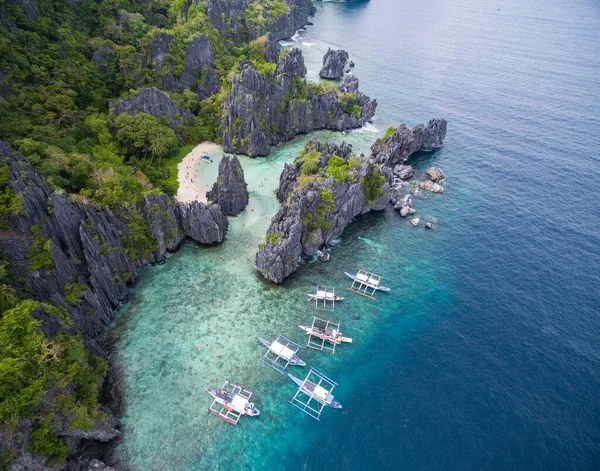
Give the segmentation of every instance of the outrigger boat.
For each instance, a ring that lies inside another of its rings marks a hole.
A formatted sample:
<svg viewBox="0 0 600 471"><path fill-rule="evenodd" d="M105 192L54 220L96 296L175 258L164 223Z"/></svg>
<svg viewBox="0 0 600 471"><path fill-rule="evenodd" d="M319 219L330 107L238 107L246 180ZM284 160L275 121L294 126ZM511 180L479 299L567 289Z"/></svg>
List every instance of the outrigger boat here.
<svg viewBox="0 0 600 471"><path fill-rule="evenodd" d="M331 393L334 383L331 386L330 390L320 386L321 380L318 385L314 382L309 380L308 376L304 381L288 373L288 376L300 387L299 391L304 394L315 400L321 404L337 409L342 409L342 405L337 401Z"/></svg>
<svg viewBox="0 0 600 471"><path fill-rule="evenodd" d="M253 392L233 383L226 381L221 389L214 390L209 387L204 388L214 399L208 411L214 415L232 424L237 426L239 419L242 415L252 416L256 416L260 415L260 411L249 400L253 394ZM226 389L231 386L231 390Z"/></svg>
<svg viewBox="0 0 600 471"><path fill-rule="evenodd" d="M317 290L315 294L308 293L308 301L320 300L333 301L341 301L345 298L336 295L332 292L324 290Z"/></svg>
<svg viewBox="0 0 600 471"><path fill-rule="evenodd" d="M205 161L211 162L211 163L213 162L210 156L208 155L201 155L201 159Z"/></svg>
<svg viewBox="0 0 600 471"><path fill-rule="evenodd" d="M302 366L306 366L306 363L297 356L297 350L301 347L296 344L281 336L277 340L270 342L262 338L258 338L269 350L271 352L276 356L281 358L290 365ZM278 340L282 339L288 345L285 345ZM290 348L289 349L290 345L299 348L294 349Z"/></svg>
<svg viewBox="0 0 600 471"><path fill-rule="evenodd" d="M345 272L346 275L354 281L373 289L374 290L389 292L391 288L385 287L380 285L380 281L381 277L362 270L358 270L360 271L355 275Z"/></svg>
<svg viewBox="0 0 600 471"><path fill-rule="evenodd" d="M313 325L309 327L307 326L299 326L302 330L306 332L309 336L315 337L328 342L335 345L339 345L344 342L348 343L352 343L352 338L345 337L341 334L339 330L339 324L328 321L323 321L328 323L326 327L318 326L314 320ZM329 324L333 325L338 327L338 328L333 327L329 327ZM316 318L314 319L320 321L320 319Z"/></svg>

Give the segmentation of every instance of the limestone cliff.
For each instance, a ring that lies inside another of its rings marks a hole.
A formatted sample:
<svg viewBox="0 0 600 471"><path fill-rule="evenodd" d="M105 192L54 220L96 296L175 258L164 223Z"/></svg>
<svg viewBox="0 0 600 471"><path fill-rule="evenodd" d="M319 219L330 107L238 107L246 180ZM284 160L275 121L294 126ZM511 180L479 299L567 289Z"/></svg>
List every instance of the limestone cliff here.
<svg viewBox="0 0 600 471"><path fill-rule="evenodd" d="M183 70L180 75L176 77L173 58L176 54L175 47L175 41L172 35L162 31L154 37L150 53L151 65L155 70L161 88L169 92L187 89L195 91L200 101L218 92L220 85L215 73L214 66L215 55L209 38L205 35L195 36L186 46L183 66Z"/></svg>
<svg viewBox="0 0 600 471"><path fill-rule="evenodd" d="M222 101L222 143L226 152L242 153L251 156L265 156L269 154L271 145L290 140L299 134L307 133L317 129L327 129L340 131L360 127L374 116L377 102L357 90L358 84L357 80L343 84L339 87L309 83L305 79L306 69L301 51L294 49L284 53L274 70L257 70L252 61L242 61L238 68L238 73L233 79L230 95Z"/></svg>
<svg viewBox="0 0 600 471"><path fill-rule="evenodd" d="M391 175L388 170L378 168L371 159L353 155L351 146L342 142L340 146L312 141L307 143L302 154L290 165L286 164L280 179L280 185L277 195L282 204L280 210L272 219L264 243L257 254L255 264L260 273L267 279L279 284L298 268L302 259L314 256L318 250L340 235L347 226L358 216L374 210L383 210L389 201Z"/></svg>
<svg viewBox="0 0 600 471"><path fill-rule="evenodd" d="M386 138L378 139L371 148L371 151L375 162L391 168L407 159L409 156L418 151L432 151L441 147L443 139L445 138L447 126L446 120L442 119L431 119L427 125L420 124L409 130L403 123L391 135Z"/></svg>
<svg viewBox="0 0 600 471"><path fill-rule="evenodd" d="M230 216L236 216L246 207L249 197L246 183L244 179L244 173L241 165L237 157L223 157L219 165L218 180L214 183L211 191L207 192L207 200L212 203L218 204L225 213Z"/></svg>
<svg viewBox="0 0 600 471"><path fill-rule="evenodd" d="M188 110L182 109L178 106L166 95L157 88L140 88L137 94L134 98L123 100L110 104L110 108L115 110L117 115L125 112L131 115L134 115L143 112L151 115L160 120L163 116L167 119L169 126L173 129L178 129L184 124L191 124L194 115Z"/></svg>
<svg viewBox="0 0 600 471"><path fill-rule="evenodd" d="M265 240L256 256L255 266L265 278L279 284L298 268L303 259L311 257L335 238L358 216L373 210L383 210L391 200L403 216L414 213L409 196L403 195L396 188L392 169L406 178L410 178L414 173L413 167L396 165L418 151L430 151L440 147L446 133L446 121L442 119L432 119L427 126L419 125L410 130L402 124L388 136L373 143L371 157L353 156L351 147L344 143L340 145L324 144L312 141L307 144L302 154L290 165L286 164L281 174L277 197L281 204L281 208L271 221ZM441 179L443 172L431 168L429 174ZM354 81L347 78L345 86L353 87Z"/></svg>
<svg viewBox="0 0 600 471"><path fill-rule="evenodd" d="M332 50L330 47L323 58L323 65L319 74L321 78L330 79L341 79L344 74L346 63L348 62L349 56L347 52L343 49L337 50Z"/></svg>
<svg viewBox="0 0 600 471"><path fill-rule="evenodd" d="M14 220L13 227L1 238L13 241L2 247L2 253L19 267L29 286L32 298L41 301L48 301L66 308L72 321L81 333L90 351L103 356L102 350L96 342L96 338L114 317L114 311L127 296L127 284L137 278L136 268L142 265L163 261L168 250L175 250L184 237L188 236L202 244L214 244L222 241L228 226L226 216L217 205L206 207L201 203L179 203L167 195L146 195L144 204L138 208L147 235L154 245L139 250L126 222L114 215L109 208L97 209L88 204L74 201L66 194L54 192L18 153L0 140L0 162L11 167L11 188L22 202L22 214ZM25 249L35 240L45 241L52 258L53 269L28 270ZM67 301L66 290L70 283L79 283L85 286L83 293L75 303Z"/></svg>
<svg viewBox="0 0 600 471"><path fill-rule="evenodd" d="M265 9L264 1L258 0L202 0L193 0L195 4L206 3L207 14L211 22L223 36L231 38L237 44L248 39L255 39L269 32L273 41L291 37L296 31L308 23L308 17L316 12L316 8L312 4L312 0L272 0Z"/></svg>

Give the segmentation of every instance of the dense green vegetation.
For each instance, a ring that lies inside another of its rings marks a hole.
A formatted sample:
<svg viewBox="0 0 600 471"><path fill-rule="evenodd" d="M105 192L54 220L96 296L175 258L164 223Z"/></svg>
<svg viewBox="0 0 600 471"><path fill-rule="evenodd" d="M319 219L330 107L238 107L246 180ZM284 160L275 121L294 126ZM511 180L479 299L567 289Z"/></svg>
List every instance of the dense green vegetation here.
<svg viewBox="0 0 600 471"><path fill-rule="evenodd" d="M382 140L386 140L387 139L396 132L397 128L393 126L390 126L387 130L384 136L383 136Z"/></svg>
<svg viewBox="0 0 600 471"><path fill-rule="evenodd" d="M127 252L134 259L142 259L157 247L139 210L145 195L154 192L173 194L177 191L177 165L195 144L203 140L219 141L221 102L229 91L230 82L240 59L251 59L260 73L271 74L276 66L265 63L266 41L265 32L288 7L283 0L254 1L246 15L252 31L241 31L242 44L236 45L209 23L204 2L188 7L188 0L80 0L74 2L40 0L29 2L0 2L0 138L23 154L52 188L69 192L70 198L100 208L108 207L127 224L128 234L122 236ZM22 280L12 279L7 263L0 260L0 435L11 437L20 418L29 417L35 420L28 451L51 457L56 464L66 460L67 444L58 434L62 426L87 430L101 426L107 419L97 406L98 388L107 363L87 352L64 308L30 300ZM215 55L215 72L222 91L201 102L192 90L180 89L168 94L177 105L192 112L194 119L174 125L147 114L115 116L108 103L136 96L140 87L159 86L166 73L179 78L185 69L186 45L200 34L208 36ZM55 271L50 242L39 226L32 226L32 241L27 250L28 270ZM23 203L10 187L10 168L0 166L0 230L10 229L11 216L23 213ZM153 41L162 32L173 38L160 71L150 59ZM63 287L68 305L77 306L87 289L87 285L73 281ZM44 336L40 319L60 319L60 331ZM0 469L4 468L20 450L1 450ZM280 243L277 235L271 236L270 243Z"/></svg>
<svg viewBox="0 0 600 471"><path fill-rule="evenodd" d="M6 273L0 270L0 293L4 293L0 301L0 406L0 422L3 433L9 434L20 418L35 416L37 424L32 435L30 451L47 455L57 461L65 461L67 449L65 441L54 433L60 426L60 420L66 420L71 428L76 428L86 431L92 428L93 423L102 423L108 419L98 407L97 402L100 382L106 371L105 361L88 353L84 347L81 337L73 335L71 323L65 310L49 304L26 300L19 301L12 293L7 296ZM41 322L35 319L36 314L58 318L63 327L50 339L41 331Z"/></svg>
<svg viewBox="0 0 600 471"><path fill-rule="evenodd" d="M361 179L361 183L366 202L369 204L373 203L382 193L381 187L386 180L385 176L381 174L377 166L375 166L372 171L365 177Z"/></svg>

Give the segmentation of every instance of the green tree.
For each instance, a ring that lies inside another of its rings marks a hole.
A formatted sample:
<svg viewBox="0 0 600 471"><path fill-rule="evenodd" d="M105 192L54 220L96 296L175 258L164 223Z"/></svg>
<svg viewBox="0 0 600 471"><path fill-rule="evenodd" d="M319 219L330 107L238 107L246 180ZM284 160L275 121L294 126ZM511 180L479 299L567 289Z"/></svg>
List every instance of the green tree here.
<svg viewBox="0 0 600 471"><path fill-rule="evenodd" d="M117 135L117 139L121 145L125 146L132 154L146 158L150 154L151 158L151 162L158 157L160 167L162 158L171 155L177 146L177 139L174 131L161 123L158 119L146 113L140 113L133 116L126 113L122 113L116 118L115 123L118 130Z"/></svg>

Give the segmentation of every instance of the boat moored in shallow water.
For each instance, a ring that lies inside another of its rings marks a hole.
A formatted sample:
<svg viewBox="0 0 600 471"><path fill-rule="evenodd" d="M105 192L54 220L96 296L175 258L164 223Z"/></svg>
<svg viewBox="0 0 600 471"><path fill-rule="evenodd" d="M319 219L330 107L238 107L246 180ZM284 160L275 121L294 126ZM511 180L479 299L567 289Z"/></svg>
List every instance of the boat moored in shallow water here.
<svg viewBox="0 0 600 471"><path fill-rule="evenodd" d="M304 326L300 325L299 327L308 334L309 337L308 346L320 350L335 353L335 346L344 343L352 343L352 338L343 336L340 331L340 324L333 321L314 317L313 322L311 326ZM325 347L325 342L332 344L334 348ZM316 339L320 340L320 342L315 340Z"/></svg>
<svg viewBox="0 0 600 471"><path fill-rule="evenodd" d="M249 401L254 392L226 380L222 388L216 390L209 387L204 388L214 399L208 411L214 415L232 424L237 426L239 419L242 415L252 416L256 416L260 415L260 411Z"/></svg>
<svg viewBox="0 0 600 471"><path fill-rule="evenodd" d="M262 338L258 338L269 350L262 359L263 362L274 368L278 371L283 372L288 365L303 366L307 364L298 357L297 353L301 347L290 340L280 335L276 340L270 342Z"/></svg>
<svg viewBox="0 0 600 471"><path fill-rule="evenodd" d="M297 391L290 402L293 405L314 418L320 421L320 416L325 406L341 410L342 406L334 397L332 393L337 384L314 368L311 368L306 378L302 380L288 373L289 378L299 387Z"/></svg>
<svg viewBox="0 0 600 471"><path fill-rule="evenodd" d="M360 295L367 297L375 301L374 295L376 291L380 291L389 292L391 288L385 287L380 284L382 276L370 272L359 268L356 275L345 272L346 275L353 280L352 286L348 288L348 290Z"/></svg>
<svg viewBox="0 0 600 471"><path fill-rule="evenodd" d="M332 292L324 290L317 290L316 293L308 293L308 301L320 300L335 301L341 301L345 299L340 296L336 295Z"/></svg>

